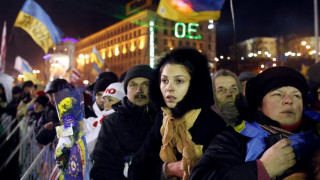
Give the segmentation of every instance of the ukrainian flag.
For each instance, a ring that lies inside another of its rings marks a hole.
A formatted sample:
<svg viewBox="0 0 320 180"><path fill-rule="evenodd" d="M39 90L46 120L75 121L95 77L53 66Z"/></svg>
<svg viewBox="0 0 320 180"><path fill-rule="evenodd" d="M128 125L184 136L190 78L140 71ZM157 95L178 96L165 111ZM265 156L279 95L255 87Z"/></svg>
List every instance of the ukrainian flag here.
<svg viewBox="0 0 320 180"><path fill-rule="evenodd" d="M99 67L98 67L96 63L93 63L93 66L92 73L96 76L101 73L101 71Z"/></svg>
<svg viewBox="0 0 320 180"><path fill-rule="evenodd" d="M220 17L220 11L222 8L224 4L225 0L160 0L160 1L157 12L161 17L169 19L174 21L178 21L187 23L204 21L211 20L218 20Z"/></svg>
<svg viewBox="0 0 320 180"><path fill-rule="evenodd" d="M105 62L100 55L95 46L94 46L92 50L92 54L91 52L90 56L98 66L100 69L104 64Z"/></svg>
<svg viewBox="0 0 320 180"><path fill-rule="evenodd" d="M57 26L55 26L50 18L42 8L35 1L31 0L26 0L26 1L23 6L18 15L14 24L15 27L19 27L26 31L39 46L43 49L45 53L47 53L49 49L58 44L63 36L63 34Z"/></svg>

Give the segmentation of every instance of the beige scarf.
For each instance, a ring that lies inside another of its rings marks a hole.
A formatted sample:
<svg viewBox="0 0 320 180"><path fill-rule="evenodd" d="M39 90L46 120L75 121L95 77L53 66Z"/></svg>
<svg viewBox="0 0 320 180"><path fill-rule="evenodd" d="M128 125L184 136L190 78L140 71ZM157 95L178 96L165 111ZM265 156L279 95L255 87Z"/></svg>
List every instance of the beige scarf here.
<svg viewBox="0 0 320 180"><path fill-rule="evenodd" d="M177 119L172 116L170 109L162 107L163 115L163 123L160 131L162 136L162 144L160 152L160 157L163 162L173 162L177 161L175 154L175 147L182 156L182 161L181 168L184 172L183 180L189 179L188 178L191 170L197 163L201 157L203 153L202 151L203 145L197 145L192 141L192 137L188 130L192 127L197 118L201 111L201 109L195 109L188 112L182 117Z"/></svg>

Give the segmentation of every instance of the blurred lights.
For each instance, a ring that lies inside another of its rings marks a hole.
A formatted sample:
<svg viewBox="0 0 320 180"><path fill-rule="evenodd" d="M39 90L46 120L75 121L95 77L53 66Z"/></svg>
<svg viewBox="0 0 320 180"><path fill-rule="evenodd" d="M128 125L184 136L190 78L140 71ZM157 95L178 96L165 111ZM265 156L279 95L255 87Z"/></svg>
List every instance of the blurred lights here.
<svg viewBox="0 0 320 180"><path fill-rule="evenodd" d="M305 46L307 44L306 41L302 41L301 44L301 45Z"/></svg>
<svg viewBox="0 0 320 180"><path fill-rule="evenodd" d="M274 58L271 60L276 61L276 58Z"/></svg>
<svg viewBox="0 0 320 180"><path fill-rule="evenodd" d="M262 63L260 67L263 68L266 66L263 64Z"/></svg>
<svg viewBox="0 0 320 180"><path fill-rule="evenodd" d="M89 83L89 81L87 80L83 80L83 84L88 85Z"/></svg>
<svg viewBox="0 0 320 180"><path fill-rule="evenodd" d="M223 59L224 57L225 56L220 56L220 59Z"/></svg>
<svg viewBox="0 0 320 180"><path fill-rule="evenodd" d="M230 60L230 57L227 57L228 60Z"/></svg>
<svg viewBox="0 0 320 180"><path fill-rule="evenodd" d="M244 57L241 57L241 60L244 60Z"/></svg>
<svg viewBox="0 0 320 180"><path fill-rule="evenodd" d="M217 57L213 58L216 59L214 60L218 62L219 60Z"/></svg>
<svg viewBox="0 0 320 180"><path fill-rule="evenodd" d="M273 67L276 67L277 66L276 63L273 63Z"/></svg>
<svg viewBox="0 0 320 180"><path fill-rule="evenodd" d="M120 54L119 47L117 45L115 48L115 53L114 51L115 56L118 56Z"/></svg>
<svg viewBox="0 0 320 180"><path fill-rule="evenodd" d="M134 43L132 42L131 45L130 50L132 53L135 49Z"/></svg>
<svg viewBox="0 0 320 180"><path fill-rule="evenodd" d="M312 47L310 45L306 45L306 48L309 49Z"/></svg>
<svg viewBox="0 0 320 180"><path fill-rule="evenodd" d="M108 53L108 57L111 58L112 56L111 48L110 48Z"/></svg>
<svg viewBox="0 0 320 180"><path fill-rule="evenodd" d="M125 54L127 53L127 50L125 45L122 50L122 53Z"/></svg>

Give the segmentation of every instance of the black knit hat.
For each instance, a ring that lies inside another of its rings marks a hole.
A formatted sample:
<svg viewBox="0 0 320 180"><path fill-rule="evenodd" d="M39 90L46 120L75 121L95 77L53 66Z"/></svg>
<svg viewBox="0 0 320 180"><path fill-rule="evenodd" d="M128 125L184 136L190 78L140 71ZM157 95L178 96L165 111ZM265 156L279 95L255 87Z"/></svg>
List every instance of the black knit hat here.
<svg viewBox="0 0 320 180"><path fill-rule="evenodd" d="M305 77L295 70L291 68L287 67L274 67L266 70L261 73L254 78L250 79L247 83L246 88L246 94L249 105L253 110L257 110L260 105L263 98L267 93L275 89L286 86L291 86L297 88L302 94L303 100L305 104L306 102L309 90Z"/></svg>
<svg viewBox="0 0 320 180"><path fill-rule="evenodd" d="M113 79L105 78L101 78L103 79L100 79L95 83L94 90L95 95L96 93L101 91L105 91L106 88L112 83L117 82L117 80Z"/></svg>
<svg viewBox="0 0 320 180"><path fill-rule="evenodd" d="M43 106L44 107L47 105L48 101L49 100L47 96L37 96L35 100L35 102L37 102Z"/></svg>
<svg viewBox="0 0 320 180"><path fill-rule="evenodd" d="M149 79L151 81L153 78L153 71L151 67L147 65L138 65L134 66L128 70L124 79L124 88L126 95L127 93L127 87L128 83L131 79L139 77L143 77Z"/></svg>
<svg viewBox="0 0 320 180"><path fill-rule="evenodd" d="M94 83L93 83L89 86L88 87L90 91L93 91L96 83L98 81L101 79L109 79L111 83L118 82L118 78L116 74L113 72L101 72L98 76Z"/></svg>

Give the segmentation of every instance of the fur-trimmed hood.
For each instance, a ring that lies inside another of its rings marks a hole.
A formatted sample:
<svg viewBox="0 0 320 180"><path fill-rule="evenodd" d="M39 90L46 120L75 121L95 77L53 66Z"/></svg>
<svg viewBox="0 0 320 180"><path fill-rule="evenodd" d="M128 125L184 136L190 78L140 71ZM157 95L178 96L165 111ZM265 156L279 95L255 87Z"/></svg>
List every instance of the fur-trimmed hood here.
<svg viewBox="0 0 320 180"><path fill-rule="evenodd" d="M196 50L183 48L184 49L177 49L168 54L163 57L154 72L154 81L151 82L150 93L151 101L155 104L161 107L167 107L163 99L162 94L160 88L160 77L162 69L166 64L178 64L186 66L189 69L191 77L190 85L188 91L183 100L178 103L176 107L171 109L172 114L177 118L180 117L190 110L200 108L206 107L210 107L214 103L213 96L212 83L209 71L207 58Z"/></svg>

